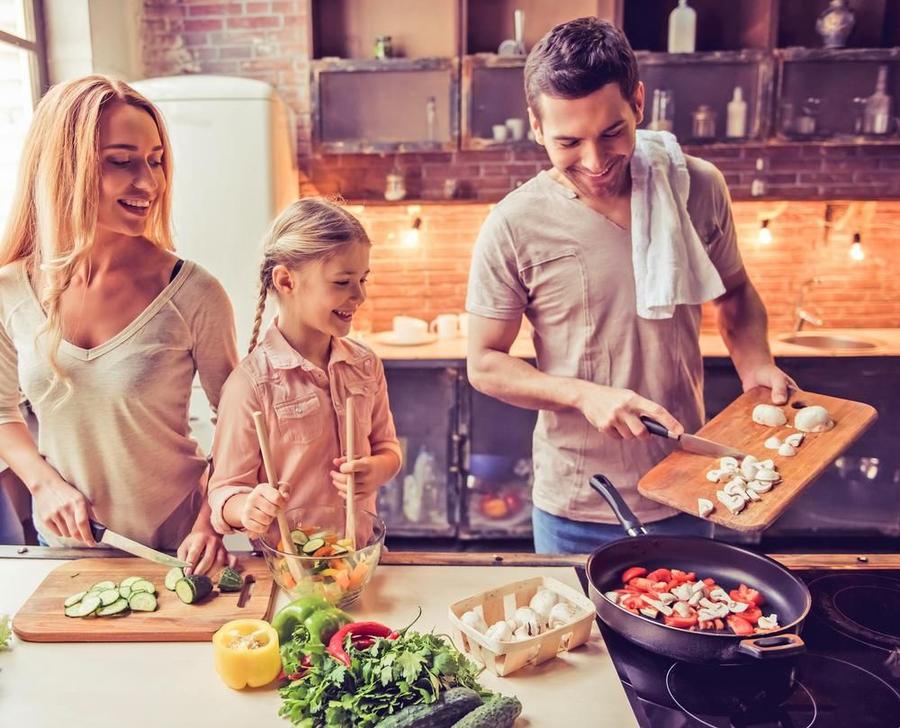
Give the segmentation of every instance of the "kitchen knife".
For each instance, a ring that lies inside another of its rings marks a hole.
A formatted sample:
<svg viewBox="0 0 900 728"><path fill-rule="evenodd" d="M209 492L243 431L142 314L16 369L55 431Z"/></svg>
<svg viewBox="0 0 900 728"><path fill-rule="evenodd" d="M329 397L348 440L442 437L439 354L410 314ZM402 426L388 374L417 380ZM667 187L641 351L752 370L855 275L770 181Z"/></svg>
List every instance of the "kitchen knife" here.
<svg viewBox="0 0 900 728"><path fill-rule="evenodd" d="M711 457L721 457L730 456L740 460L744 458L746 454L736 449L704 438L689 434L675 435L667 430L665 426L649 417L643 415L639 418L651 434L661 437L677 441L684 451Z"/></svg>
<svg viewBox="0 0 900 728"><path fill-rule="evenodd" d="M90 521L90 525L93 536L96 541L127 552L139 557L146 559L171 567L187 567L191 565L162 552L153 549L114 532L98 522Z"/></svg>

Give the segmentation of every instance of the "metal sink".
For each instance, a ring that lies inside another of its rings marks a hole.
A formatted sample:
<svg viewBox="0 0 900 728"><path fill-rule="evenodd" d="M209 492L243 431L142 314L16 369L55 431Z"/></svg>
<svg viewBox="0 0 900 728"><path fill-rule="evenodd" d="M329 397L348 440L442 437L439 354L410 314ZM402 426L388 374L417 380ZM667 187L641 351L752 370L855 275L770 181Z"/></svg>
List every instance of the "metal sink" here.
<svg viewBox="0 0 900 728"><path fill-rule="evenodd" d="M815 332L797 332L779 336L778 339L783 342L811 348L827 350L869 350L881 346L880 342L873 341L842 334L831 334Z"/></svg>

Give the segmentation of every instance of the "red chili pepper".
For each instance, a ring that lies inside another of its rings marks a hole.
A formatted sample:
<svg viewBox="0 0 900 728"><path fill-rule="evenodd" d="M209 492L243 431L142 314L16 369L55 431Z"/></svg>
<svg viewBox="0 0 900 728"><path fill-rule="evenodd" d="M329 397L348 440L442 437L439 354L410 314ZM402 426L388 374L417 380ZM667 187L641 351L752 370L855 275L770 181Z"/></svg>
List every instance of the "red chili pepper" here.
<svg viewBox="0 0 900 728"><path fill-rule="evenodd" d="M370 638L373 643L375 638L397 639L399 634L383 624L375 622L354 622L346 625L333 635L326 650L332 657L346 666L350 668L351 660L345 649L344 642L347 635L351 635L351 644L354 638Z"/></svg>

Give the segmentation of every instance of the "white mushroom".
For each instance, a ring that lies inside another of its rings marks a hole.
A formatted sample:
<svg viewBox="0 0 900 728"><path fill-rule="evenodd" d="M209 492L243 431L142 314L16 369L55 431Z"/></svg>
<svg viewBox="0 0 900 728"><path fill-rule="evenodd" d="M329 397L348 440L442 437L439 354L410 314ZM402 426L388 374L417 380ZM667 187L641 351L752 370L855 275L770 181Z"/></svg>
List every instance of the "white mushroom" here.
<svg viewBox="0 0 900 728"><path fill-rule="evenodd" d="M676 601L677 597L673 594L664 592L659 594L659 601L665 605L669 605Z"/></svg>
<svg viewBox="0 0 900 728"><path fill-rule="evenodd" d="M621 596L618 592L614 591L609 591L604 593L604 596L610 601L615 604L618 604Z"/></svg>
<svg viewBox="0 0 900 728"><path fill-rule="evenodd" d="M746 483L743 479L737 478L728 483L723 487L723 491L728 494L733 496L738 495L743 495L746 487Z"/></svg>
<svg viewBox="0 0 900 728"><path fill-rule="evenodd" d="M673 612L672 608L669 607L654 599L646 594L642 594L640 599L648 605L666 616L670 616Z"/></svg>
<svg viewBox="0 0 900 728"><path fill-rule="evenodd" d="M513 637L513 632L506 620L502 620L495 623L489 627L485 634L485 637L491 640L502 641L511 641Z"/></svg>
<svg viewBox="0 0 900 728"><path fill-rule="evenodd" d="M785 438L784 442L790 445L795 448L799 448L805 438L805 434L801 432L797 432L789 435Z"/></svg>
<svg viewBox="0 0 900 728"><path fill-rule="evenodd" d="M729 456L725 456L720 459L719 464L720 469L724 471L733 471L738 469L739 464L736 458Z"/></svg>
<svg viewBox="0 0 900 728"><path fill-rule="evenodd" d="M715 602L727 602L731 601L729 594L725 590L720 587L716 587L710 591L709 599Z"/></svg>
<svg viewBox="0 0 900 728"><path fill-rule="evenodd" d="M732 515L736 515L742 511L745 505L745 501L740 497L731 495L720 490L716 492L717 499L721 502Z"/></svg>
<svg viewBox="0 0 900 728"><path fill-rule="evenodd" d="M651 607L643 607L639 609L640 613L654 620L658 615L658 611Z"/></svg>
<svg viewBox="0 0 900 728"><path fill-rule="evenodd" d="M827 410L821 406L816 405L802 408L795 414L794 427L801 432L812 432L817 433L824 432L831 429L834 425Z"/></svg>
<svg viewBox="0 0 900 728"><path fill-rule="evenodd" d="M513 632L513 638L520 641L523 640L528 639L533 636L528 631L525 625L522 625Z"/></svg>
<svg viewBox="0 0 900 728"><path fill-rule="evenodd" d="M678 601L673 607L674 612L679 616L685 618L689 617L691 613L691 607L687 602L683 601Z"/></svg>
<svg viewBox="0 0 900 728"><path fill-rule="evenodd" d="M689 584L685 583L673 588L671 592L679 601L686 602L690 599L693 593Z"/></svg>
<svg viewBox="0 0 900 728"><path fill-rule="evenodd" d="M540 634L541 630L542 620L536 611L529 607L519 607L513 615L518 624L520 629L524 628L527 632L529 636L534 636Z"/></svg>
<svg viewBox="0 0 900 728"><path fill-rule="evenodd" d="M782 442L777 436L772 436L764 441L764 447L767 449L777 450L781 446Z"/></svg>
<svg viewBox="0 0 900 728"><path fill-rule="evenodd" d="M463 614L460 619L463 623L481 633L485 633L487 630L487 626L481 614L480 614L474 610L470 610Z"/></svg>
<svg viewBox="0 0 900 728"><path fill-rule="evenodd" d="M713 512L714 508L713 502L707 499L703 498L698 498L698 513L701 518L705 518Z"/></svg>
<svg viewBox="0 0 900 728"><path fill-rule="evenodd" d="M747 480L753 479L756 472L760 467L758 461L752 456L747 455L742 462L740 468L741 475Z"/></svg>
<svg viewBox="0 0 900 728"><path fill-rule="evenodd" d="M770 459L765 459L767 460L757 461L759 468L775 470L776 468L774 460Z"/></svg>
<svg viewBox="0 0 900 728"><path fill-rule="evenodd" d="M749 606L746 602L730 601L728 604L729 611L736 613L741 613L747 610Z"/></svg>
<svg viewBox="0 0 900 728"><path fill-rule="evenodd" d="M696 607L704 597L702 591L697 591L699 592L694 593L688 601L688 604L693 607Z"/></svg>
<svg viewBox="0 0 900 728"><path fill-rule="evenodd" d="M787 422L786 416L781 408L770 404L759 404L754 407L752 414L752 419L755 423L766 426L775 427L783 425Z"/></svg>
<svg viewBox="0 0 900 728"><path fill-rule="evenodd" d="M767 630L778 628L778 619L776 614L772 613L768 617L762 616L758 618L757 623L758 629Z"/></svg>
<svg viewBox="0 0 900 728"><path fill-rule="evenodd" d="M575 619L577 613L575 607L567 602L558 602L551 610L549 616L549 628L552 629L565 625L571 622Z"/></svg>
<svg viewBox="0 0 900 728"><path fill-rule="evenodd" d="M780 481L781 477L775 470L764 468L758 470L754 479L763 482L776 483Z"/></svg>
<svg viewBox="0 0 900 728"><path fill-rule="evenodd" d="M748 483L748 491L752 491L758 494L763 494L768 492L773 488L773 483L755 480Z"/></svg>
<svg viewBox="0 0 900 728"><path fill-rule="evenodd" d="M699 593L703 594L707 593L707 588L706 584L702 581L697 581L692 584L691 589L694 594Z"/></svg>
<svg viewBox="0 0 900 728"><path fill-rule="evenodd" d="M717 469L713 469L706 473L706 479L711 482L718 482L722 475L722 471Z"/></svg>
<svg viewBox="0 0 900 728"><path fill-rule="evenodd" d="M758 492L748 487L749 488L745 491L745 495L750 499L748 500L756 502L763 500L762 499Z"/></svg>
<svg viewBox="0 0 900 728"><path fill-rule="evenodd" d="M543 623L547 624L551 608L560 601L557 594L551 590L544 588L540 588L531 599L529 603L530 608L539 615Z"/></svg>
<svg viewBox="0 0 900 728"><path fill-rule="evenodd" d="M785 442L780 445L778 449L778 455L785 457L791 457L796 455L797 449L789 443Z"/></svg>

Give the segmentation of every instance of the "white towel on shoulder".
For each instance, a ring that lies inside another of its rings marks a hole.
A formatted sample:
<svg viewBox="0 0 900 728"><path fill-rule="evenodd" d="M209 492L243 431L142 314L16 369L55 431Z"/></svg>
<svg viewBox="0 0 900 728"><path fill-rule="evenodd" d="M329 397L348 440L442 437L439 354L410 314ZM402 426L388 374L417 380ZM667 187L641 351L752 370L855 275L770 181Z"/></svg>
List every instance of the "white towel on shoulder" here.
<svg viewBox="0 0 900 728"><path fill-rule="evenodd" d="M631 206L632 240L632 254L638 316L647 319L671 318L677 304L699 304L722 295L725 291L721 278L709 257L688 215L687 204L690 188L690 178L681 148L672 133L662 131L637 130L635 151L630 164L632 180Z"/></svg>

